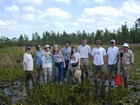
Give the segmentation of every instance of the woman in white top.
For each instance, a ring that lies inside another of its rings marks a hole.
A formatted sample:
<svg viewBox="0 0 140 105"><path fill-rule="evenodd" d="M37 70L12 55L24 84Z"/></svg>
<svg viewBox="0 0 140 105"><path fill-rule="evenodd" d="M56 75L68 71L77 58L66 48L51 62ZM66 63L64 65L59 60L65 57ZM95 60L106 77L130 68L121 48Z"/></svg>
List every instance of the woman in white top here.
<svg viewBox="0 0 140 105"><path fill-rule="evenodd" d="M26 46L25 52L23 56L23 62L24 70L25 70L27 75L26 76L26 83L28 83L29 77L30 75L31 77L34 85L35 83L35 78L33 72L33 59L31 54L30 53L31 47L30 46Z"/></svg>
<svg viewBox="0 0 140 105"><path fill-rule="evenodd" d="M50 46L49 45L45 45L45 49L44 47L45 51L42 57L42 65L44 77L45 83L47 83L47 77L49 80L49 82L51 82L52 74L52 54L50 50Z"/></svg>
<svg viewBox="0 0 140 105"><path fill-rule="evenodd" d="M71 73L74 84L75 82L76 76L75 78L74 74L77 69L80 70L80 58L81 58L79 53L77 51L76 47L72 47L70 60L69 65L69 67L68 67ZM78 81L80 85L81 83L81 78L82 77L78 78Z"/></svg>

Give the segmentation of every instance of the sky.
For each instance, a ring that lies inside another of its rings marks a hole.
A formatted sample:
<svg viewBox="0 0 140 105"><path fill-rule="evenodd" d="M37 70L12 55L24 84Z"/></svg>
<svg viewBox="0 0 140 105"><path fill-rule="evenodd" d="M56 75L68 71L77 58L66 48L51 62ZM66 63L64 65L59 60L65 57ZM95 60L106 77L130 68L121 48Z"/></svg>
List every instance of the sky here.
<svg viewBox="0 0 140 105"><path fill-rule="evenodd" d="M50 32L52 31L61 33L65 30L67 33L71 33L84 30L89 33L94 32L98 29L103 30L106 28L110 31L116 30L122 26L126 22L128 28L132 28L134 26L135 22L139 17L140 19L140 0L0 0L0 36L7 37L11 39L15 37L18 38L21 34L24 35L24 34L28 35L29 39L33 38L32 37L32 33L37 32L42 38L43 32L47 31Z"/></svg>

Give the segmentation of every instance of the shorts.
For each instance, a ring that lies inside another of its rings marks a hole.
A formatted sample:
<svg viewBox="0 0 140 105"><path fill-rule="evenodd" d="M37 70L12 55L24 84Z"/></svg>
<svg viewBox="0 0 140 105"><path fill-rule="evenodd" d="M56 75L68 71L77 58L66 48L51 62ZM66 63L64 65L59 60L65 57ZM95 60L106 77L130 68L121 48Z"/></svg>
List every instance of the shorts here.
<svg viewBox="0 0 140 105"><path fill-rule="evenodd" d="M44 67L43 74L48 76L52 76L52 67L46 67L45 69Z"/></svg>
<svg viewBox="0 0 140 105"><path fill-rule="evenodd" d="M99 66L93 64L93 73L97 73L99 69L102 74L103 72L104 74L105 70L104 64Z"/></svg>
<svg viewBox="0 0 140 105"><path fill-rule="evenodd" d="M116 64L110 65L108 65L108 73L111 74L112 74L113 70L114 72L114 74L117 75L118 71L118 67L117 62Z"/></svg>

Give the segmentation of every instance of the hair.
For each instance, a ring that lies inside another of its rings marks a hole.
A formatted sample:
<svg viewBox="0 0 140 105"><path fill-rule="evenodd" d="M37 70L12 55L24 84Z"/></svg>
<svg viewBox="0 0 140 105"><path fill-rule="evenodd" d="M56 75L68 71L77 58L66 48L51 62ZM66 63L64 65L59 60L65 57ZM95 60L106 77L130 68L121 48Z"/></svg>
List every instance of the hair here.
<svg viewBox="0 0 140 105"><path fill-rule="evenodd" d="M77 48L74 46L71 48L71 54L70 58L72 59L73 55L74 51L73 53L73 48L75 48L77 53Z"/></svg>
<svg viewBox="0 0 140 105"><path fill-rule="evenodd" d="M53 47L52 54L54 55L56 53L58 54L60 52L58 48L56 52L54 49Z"/></svg>
<svg viewBox="0 0 140 105"><path fill-rule="evenodd" d="M36 47L36 48L39 52L38 45L39 47L39 43Z"/></svg>
<svg viewBox="0 0 140 105"><path fill-rule="evenodd" d="M68 43L70 44L70 41L65 41L65 44Z"/></svg>

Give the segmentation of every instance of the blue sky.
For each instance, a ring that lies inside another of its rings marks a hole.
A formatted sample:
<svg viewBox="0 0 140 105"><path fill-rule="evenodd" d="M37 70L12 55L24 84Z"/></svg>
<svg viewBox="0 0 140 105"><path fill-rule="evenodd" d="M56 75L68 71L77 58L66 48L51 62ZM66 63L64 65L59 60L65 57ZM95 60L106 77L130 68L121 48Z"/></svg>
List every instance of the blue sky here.
<svg viewBox="0 0 140 105"><path fill-rule="evenodd" d="M48 31L50 31L58 32L62 33L64 29L67 33L77 32L79 30L84 30L89 33L94 32L98 29L102 29L103 30L106 28L111 31L114 29L118 30L117 29L121 27L121 25L125 22L127 22L128 27L131 28L133 27L135 22L140 16L140 0L0 0L0 36L4 36L6 37L13 38L14 37L19 38L20 34L27 34L30 40L32 37L32 33L37 32L38 32L41 37L43 32Z"/></svg>

